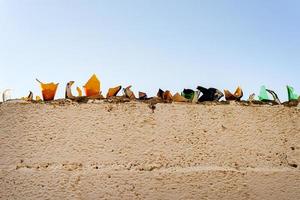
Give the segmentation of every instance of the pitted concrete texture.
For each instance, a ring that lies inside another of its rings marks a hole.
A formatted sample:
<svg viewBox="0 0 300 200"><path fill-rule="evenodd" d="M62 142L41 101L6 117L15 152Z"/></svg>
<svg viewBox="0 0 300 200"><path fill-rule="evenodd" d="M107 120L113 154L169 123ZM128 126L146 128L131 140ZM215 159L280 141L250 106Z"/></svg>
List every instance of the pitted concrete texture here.
<svg viewBox="0 0 300 200"><path fill-rule="evenodd" d="M80 104L74 103L63 105L23 103L4 103L0 105L0 199L7 199L271 199L300 199L300 109L295 107L271 106L211 105L174 104L157 104L153 113L146 103L133 102L117 104L100 102L96 103Z"/></svg>

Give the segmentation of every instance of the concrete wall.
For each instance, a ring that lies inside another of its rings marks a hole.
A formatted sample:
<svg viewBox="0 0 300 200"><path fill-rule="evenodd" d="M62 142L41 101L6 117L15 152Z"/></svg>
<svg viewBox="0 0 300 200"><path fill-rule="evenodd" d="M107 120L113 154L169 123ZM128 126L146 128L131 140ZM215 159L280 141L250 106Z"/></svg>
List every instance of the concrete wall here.
<svg viewBox="0 0 300 200"><path fill-rule="evenodd" d="M78 104L68 103L63 105L47 104L4 103L0 105L0 199L271 199L300 199L300 108L290 108L279 106L200 105L180 104L157 104L154 114L147 104L133 102L120 104L101 103L97 104Z"/></svg>

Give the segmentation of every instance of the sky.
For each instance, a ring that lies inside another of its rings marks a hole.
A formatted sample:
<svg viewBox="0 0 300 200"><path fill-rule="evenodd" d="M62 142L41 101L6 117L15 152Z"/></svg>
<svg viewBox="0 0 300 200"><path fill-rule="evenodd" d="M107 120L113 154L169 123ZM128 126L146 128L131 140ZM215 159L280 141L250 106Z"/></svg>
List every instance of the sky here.
<svg viewBox="0 0 300 200"><path fill-rule="evenodd" d="M0 92L8 88L12 89L12 99L27 96L30 89L36 95L41 95L39 84L34 80L37 78L44 82L52 82L59 83L57 98L63 98L66 83L71 80L75 81L74 95L76 86L83 86L94 72L101 81L101 90L105 95L108 88L120 85L125 86L132 85L135 92L142 91L147 92L148 96L155 95L158 89L169 90L174 93L179 92L186 88L196 89L198 85L234 91L237 86L242 86L246 100L251 93L258 94L260 86L264 85L276 91L282 100L287 100L286 85L291 85L300 94L300 0L253 0L249 1L225 0L0 0Z"/></svg>

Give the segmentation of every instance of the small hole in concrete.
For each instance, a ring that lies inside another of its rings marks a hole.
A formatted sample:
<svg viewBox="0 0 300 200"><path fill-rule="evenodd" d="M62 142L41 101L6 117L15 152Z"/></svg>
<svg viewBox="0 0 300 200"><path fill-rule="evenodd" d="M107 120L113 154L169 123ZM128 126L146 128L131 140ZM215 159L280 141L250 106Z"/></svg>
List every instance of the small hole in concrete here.
<svg viewBox="0 0 300 200"><path fill-rule="evenodd" d="M288 165L294 168L297 168L299 166L296 164L290 164Z"/></svg>

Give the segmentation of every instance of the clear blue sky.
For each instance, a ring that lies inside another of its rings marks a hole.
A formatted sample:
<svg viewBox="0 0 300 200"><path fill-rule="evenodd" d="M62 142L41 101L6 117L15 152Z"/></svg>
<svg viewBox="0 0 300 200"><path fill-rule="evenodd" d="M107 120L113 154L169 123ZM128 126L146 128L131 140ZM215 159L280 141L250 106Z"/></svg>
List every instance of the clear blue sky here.
<svg viewBox="0 0 300 200"><path fill-rule="evenodd" d="M68 80L74 80L76 85L82 86L94 72L101 78L103 92L106 93L107 88L120 84L124 86L132 84L134 91L144 91L153 96L159 88L169 89L173 92L180 91L184 88L194 88L198 85L234 90L236 86L241 85L247 98L249 94L253 92L258 93L260 85L264 84L268 87L275 90L284 101L287 97L285 86L290 83L300 94L300 0L254 0L248 1L218 0L59 0L0 0L0 90L7 88L13 89L13 97L27 96L29 89L40 96L39 86L34 79L38 78L45 82L60 82L58 97L63 97L65 85Z"/></svg>

